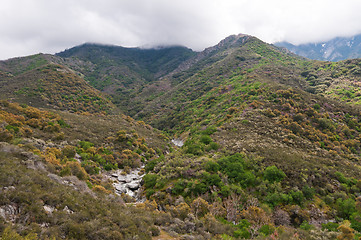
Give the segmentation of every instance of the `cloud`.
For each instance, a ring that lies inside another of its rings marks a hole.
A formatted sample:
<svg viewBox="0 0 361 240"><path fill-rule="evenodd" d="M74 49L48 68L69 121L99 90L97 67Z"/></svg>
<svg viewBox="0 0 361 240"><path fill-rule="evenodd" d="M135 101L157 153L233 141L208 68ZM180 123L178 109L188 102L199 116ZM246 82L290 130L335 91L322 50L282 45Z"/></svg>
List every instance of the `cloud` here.
<svg viewBox="0 0 361 240"><path fill-rule="evenodd" d="M33 54L40 52L51 53L58 52L70 47L87 42L92 42L133 47L138 46L183 45L198 51L215 44L229 35L233 34L244 33L256 36L265 41L270 42L286 40L296 44L326 40L338 36L349 36L361 33L361 16L359 12L361 8L361 1L355 0L336 1L332 0L188 0L54 0L3 0L0 10L0 59Z"/></svg>

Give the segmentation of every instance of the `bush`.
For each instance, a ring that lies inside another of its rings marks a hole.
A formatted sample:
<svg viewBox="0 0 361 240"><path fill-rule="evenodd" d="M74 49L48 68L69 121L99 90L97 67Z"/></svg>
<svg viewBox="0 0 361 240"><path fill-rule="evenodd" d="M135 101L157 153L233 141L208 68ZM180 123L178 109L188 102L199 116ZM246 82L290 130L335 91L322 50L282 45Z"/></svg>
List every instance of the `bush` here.
<svg viewBox="0 0 361 240"><path fill-rule="evenodd" d="M311 188L307 186L304 186L302 189L303 194L306 199L308 200L312 200L315 193L315 192L314 188Z"/></svg>
<svg viewBox="0 0 361 240"><path fill-rule="evenodd" d="M62 153L63 157L72 158L74 158L76 153L76 151L75 147L68 145L66 146L62 149Z"/></svg>
<svg viewBox="0 0 361 240"><path fill-rule="evenodd" d="M334 222L329 222L325 224L322 224L322 230L328 229L326 230L331 231L336 232L338 227L339 227L339 224Z"/></svg>
<svg viewBox="0 0 361 240"><path fill-rule="evenodd" d="M0 128L0 143L1 141L6 142L11 142L9 141L13 140L14 137L9 130L5 129L6 130L1 130Z"/></svg>
<svg viewBox="0 0 361 240"><path fill-rule="evenodd" d="M361 232L361 214L358 212L356 212L352 214L350 220L351 224L351 228L355 229L356 231Z"/></svg>
<svg viewBox="0 0 361 240"><path fill-rule="evenodd" d="M184 145L185 147L185 152L189 154L198 155L202 155L203 153L203 149L201 145L193 140L187 140Z"/></svg>
<svg viewBox="0 0 361 240"><path fill-rule="evenodd" d="M275 182L279 182L283 180L286 176L284 172L273 165L266 168L264 172L264 179L267 180L272 183Z"/></svg>
<svg viewBox="0 0 361 240"><path fill-rule="evenodd" d="M84 141L80 141L79 144L79 146L85 150L85 151L94 146L94 144L90 142Z"/></svg>
<svg viewBox="0 0 361 240"><path fill-rule="evenodd" d="M300 191L293 191L293 189L290 193L291 196L294 203L296 203L296 204L301 206L303 204L304 198L303 193Z"/></svg>
<svg viewBox="0 0 361 240"><path fill-rule="evenodd" d="M158 178L159 177L155 174L146 174L143 179L144 181L144 186L147 188L152 188L156 185Z"/></svg>
<svg viewBox="0 0 361 240"><path fill-rule="evenodd" d="M86 180L88 176L86 171L81 166L78 162L76 162L70 161L72 162L67 162L65 166L63 168L60 173L61 176L69 175L73 175L77 177L78 179L82 180Z"/></svg>
<svg viewBox="0 0 361 240"><path fill-rule="evenodd" d="M218 163L213 161L208 161L207 163L206 161L204 168L205 166L205 169L207 172L211 172L215 173L219 171L220 169L220 167Z"/></svg>
<svg viewBox="0 0 361 240"><path fill-rule="evenodd" d="M202 131L202 134L209 135L210 135L217 131L216 127L214 126L209 126L206 130Z"/></svg>
<svg viewBox="0 0 361 240"><path fill-rule="evenodd" d="M355 201L349 198L350 199L342 200L340 197L336 202L338 209L338 215L343 218L345 219L349 219L351 215L355 212L356 212L356 208Z"/></svg>
<svg viewBox="0 0 361 240"><path fill-rule="evenodd" d="M174 183L174 185L172 189L172 193L176 195L178 195L182 194L187 185L187 182L185 180L181 179L178 180L178 181Z"/></svg>
<svg viewBox="0 0 361 240"><path fill-rule="evenodd" d="M263 234L264 236L268 236L272 234L273 232L274 234L275 228L275 227L271 225L267 224L265 225L263 225L259 230L259 232Z"/></svg>
<svg viewBox="0 0 361 240"><path fill-rule="evenodd" d="M200 138L200 142L201 142L207 145L211 143L212 142L212 138L208 135L202 135Z"/></svg>
<svg viewBox="0 0 361 240"><path fill-rule="evenodd" d="M301 225L300 224L300 228L307 231L313 229L314 227L314 226L310 224L306 221L303 221Z"/></svg>
<svg viewBox="0 0 361 240"><path fill-rule="evenodd" d="M248 220L244 219L243 219L235 226L238 228L235 232L234 230L234 237L239 238L243 238L247 239L251 238L250 229L250 225L251 225Z"/></svg>
<svg viewBox="0 0 361 240"><path fill-rule="evenodd" d="M151 226L149 230L150 231L152 236L159 236L160 235L160 231L158 227L154 226Z"/></svg>

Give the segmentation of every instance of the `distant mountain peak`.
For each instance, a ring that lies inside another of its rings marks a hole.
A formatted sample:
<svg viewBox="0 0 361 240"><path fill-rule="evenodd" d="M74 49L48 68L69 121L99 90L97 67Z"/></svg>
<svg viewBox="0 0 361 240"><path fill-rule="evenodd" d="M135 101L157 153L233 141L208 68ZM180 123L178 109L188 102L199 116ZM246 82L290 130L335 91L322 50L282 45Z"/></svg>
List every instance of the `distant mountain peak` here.
<svg viewBox="0 0 361 240"><path fill-rule="evenodd" d="M274 44L277 46L286 48L292 52L301 56L316 60L337 61L348 59L361 58L361 34L356 36L348 37L337 37L325 42L310 43L306 44L294 45L290 43L286 42L280 42Z"/></svg>

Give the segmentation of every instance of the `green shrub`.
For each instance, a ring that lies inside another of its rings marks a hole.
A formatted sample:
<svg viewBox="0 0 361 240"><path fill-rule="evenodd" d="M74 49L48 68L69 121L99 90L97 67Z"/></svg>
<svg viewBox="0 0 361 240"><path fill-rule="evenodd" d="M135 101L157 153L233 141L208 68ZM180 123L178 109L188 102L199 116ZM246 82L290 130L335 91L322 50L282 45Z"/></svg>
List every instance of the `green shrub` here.
<svg viewBox="0 0 361 240"><path fill-rule="evenodd" d="M80 141L79 144L79 146L85 150L88 150L89 148L94 146L94 144L90 142L84 141Z"/></svg>
<svg viewBox="0 0 361 240"><path fill-rule="evenodd" d="M17 133L19 132L19 127L10 125L8 125L4 128L10 132Z"/></svg>
<svg viewBox="0 0 361 240"><path fill-rule="evenodd" d="M219 175L217 174L211 174L207 172L206 172L202 174L203 183L207 186L215 186L220 187L222 185L222 181Z"/></svg>
<svg viewBox="0 0 361 240"><path fill-rule="evenodd" d="M186 181L182 179L178 179L177 182L175 182L172 189L172 193L176 195L178 195L182 194L187 185L187 182Z"/></svg>
<svg viewBox="0 0 361 240"><path fill-rule="evenodd" d="M215 151L219 149L220 145L215 142L211 142L207 148L205 149L208 151L215 150Z"/></svg>
<svg viewBox="0 0 361 240"><path fill-rule="evenodd" d="M144 186L147 188L153 188L156 184L158 179L158 175L154 174L146 174L143 179L144 181Z"/></svg>
<svg viewBox="0 0 361 240"><path fill-rule="evenodd" d="M203 194L207 192L208 188L206 184L202 182L196 182L198 181L194 182L192 186L191 191L195 196L198 196Z"/></svg>
<svg viewBox="0 0 361 240"><path fill-rule="evenodd" d="M271 225L267 224L268 225L263 225L259 230L259 232L263 234L264 236L268 236L272 234L273 232L274 234L275 228L275 227Z"/></svg>
<svg viewBox="0 0 361 240"><path fill-rule="evenodd" d="M361 232L361 214L358 212L356 212L352 214L350 218L351 226L351 228L355 229L356 231Z"/></svg>
<svg viewBox="0 0 361 240"><path fill-rule="evenodd" d="M62 149L62 155L65 157L70 158L74 158L76 153L76 151L75 147L68 145L66 146Z"/></svg>
<svg viewBox="0 0 361 240"><path fill-rule="evenodd" d="M293 189L290 193L291 196L294 203L296 203L296 204L301 206L303 205L304 197L303 193L300 191L293 191Z"/></svg>
<svg viewBox="0 0 361 240"><path fill-rule="evenodd" d="M243 219L235 226L238 228L235 232L234 230L234 237L239 238L249 239L251 238L250 229L250 225L251 225L248 220L244 219Z"/></svg>
<svg viewBox="0 0 361 240"><path fill-rule="evenodd" d="M315 195L315 191L314 188L312 188L308 186L304 186L302 189L303 194L306 199L308 200L312 200L314 195Z"/></svg>
<svg viewBox="0 0 361 240"><path fill-rule="evenodd" d="M206 130L202 131L202 134L209 135L210 135L217 131L216 127L214 126L209 126Z"/></svg>
<svg viewBox="0 0 361 240"><path fill-rule="evenodd" d="M350 198L346 199L347 200L342 200L340 197L336 202L338 211L338 215L342 218L347 219L349 219L351 215L355 212L356 212L356 208L355 201Z"/></svg>
<svg viewBox="0 0 361 240"><path fill-rule="evenodd" d="M300 228L307 231L313 229L314 227L314 226L310 224L306 221L303 221L301 225L300 224Z"/></svg>
<svg viewBox="0 0 361 240"><path fill-rule="evenodd" d="M264 179L267 180L272 183L275 182L279 182L283 180L286 176L284 172L273 165L266 168L264 172Z"/></svg>
<svg viewBox="0 0 361 240"><path fill-rule="evenodd" d="M185 153L196 155L202 155L203 153L203 149L201 145L193 140L187 140L184 145L185 149Z"/></svg>
<svg viewBox="0 0 361 240"><path fill-rule="evenodd" d="M208 135L201 135L200 139L200 143L201 142L207 145L211 143L212 142L212 138Z"/></svg>
<svg viewBox="0 0 361 240"><path fill-rule="evenodd" d="M336 232L338 231L337 229L339 226L339 224L334 222L327 222L329 223L322 224L322 230L328 229L326 230Z"/></svg>
<svg viewBox="0 0 361 240"><path fill-rule="evenodd" d="M207 172L211 172L215 173L219 171L220 169L220 167L218 163L213 161L209 161L205 163L204 166L204 167Z"/></svg>
<svg viewBox="0 0 361 240"><path fill-rule="evenodd" d="M92 175L99 174L100 170L100 168L92 161L83 161L81 164L82 166L88 174Z"/></svg>

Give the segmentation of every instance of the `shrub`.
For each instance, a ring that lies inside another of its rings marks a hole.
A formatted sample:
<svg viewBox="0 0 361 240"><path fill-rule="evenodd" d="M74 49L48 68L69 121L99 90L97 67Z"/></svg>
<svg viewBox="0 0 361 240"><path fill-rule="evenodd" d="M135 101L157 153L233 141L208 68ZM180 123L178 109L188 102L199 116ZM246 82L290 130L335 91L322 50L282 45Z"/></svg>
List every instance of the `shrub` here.
<svg viewBox="0 0 361 240"><path fill-rule="evenodd" d="M274 234L275 228L273 225L267 224L265 225L263 225L259 230L259 232L265 236L268 236L272 234L273 232Z"/></svg>
<svg viewBox="0 0 361 240"><path fill-rule="evenodd" d="M278 182L282 181L285 177L286 176L284 172L273 165L266 168L264 172L264 179L267 180L272 183L274 182Z"/></svg>
<svg viewBox="0 0 361 240"><path fill-rule="evenodd" d="M202 134L209 135L210 135L217 131L216 127L214 126L209 126L206 130L202 131Z"/></svg>
<svg viewBox="0 0 361 240"><path fill-rule="evenodd" d="M235 226L238 228L235 232L234 230L234 237L239 238L243 238L247 239L251 238L250 229L250 225L251 225L249 221L245 219L243 219L239 221L239 223Z"/></svg>
<svg viewBox="0 0 361 240"><path fill-rule="evenodd" d="M336 232L339 225L338 223L332 222L327 222L329 223L322 224L322 230L328 229L326 230L331 231Z"/></svg>
<svg viewBox="0 0 361 240"><path fill-rule="evenodd" d="M213 172L215 173L219 171L220 169L220 167L218 163L213 161L209 161L205 163L205 170L208 172Z"/></svg>
<svg viewBox="0 0 361 240"><path fill-rule="evenodd" d="M204 174L203 172L202 179L203 177L203 182L208 186L215 186L220 187L222 183L222 181L219 175L217 174L211 174L207 172L205 172Z"/></svg>
<svg viewBox="0 0 361 240"><path fill-rule="evenodd" d="M208 135L201 135L200 139L200 143L201 142L207 145L211 143L212 142L212 138Z"/></svg>
<svg viewBox="0 0 361 240"><path fill-rule="evenodd" d="M92 175L99 174L100 168L92 161L83 161L81 165L82 165L82 166L88 174Z"/></svg>
<svg viewBox="0 0 361 240"><path fill-rule="evenodd" d="M355 229L356 231L361 232L361 214L358 212L356 212L352 214L350 220L351 224L351 228Z"/></svg>
<svg viewBox="0 0 361 240"><path fill-rule="evenodd" d="M156 184L158 179L158 175L154 174L146 174L143 179L144 181L144 186L147 188L153 188Z"/></svg>
<svg viewBox="0 0 361 240"><path fill-rule="evenodd" d="M302 189L303 194L306 199L308 200L312 200L315 193L315 192L314 188L310 188L309 186L304 186Z"/></svg>
<svg viewBox="0 0 361 240"><path fill-rule="evenodd" d="M66 146L62 149L62 155L65 157L70 158L74 158L76 153L76 151L75 147L68 145Z"/></svg>
<svg viewBox="0 0 361 240"><path fill-rule="evenodd" d="M303 204L304 198L303 193L300 191L293 191L293 189L290 193L291 196L294 203L296 203L296 204L301 206Z"/></svg>
<svg viewBox="0 0 361 240"><path fill-rule="evenodd" d="M14 137L9 130L5 129L6 130L1 130L0 128L0 143L1 141L6 142L10 142Z"/></svg>
<svg viewBox="0 0 361 240"><path fill-rule="evenodd" d="M160 231L159 228L155 226L151 226L149 229L149 231L150 231L152 236L159 236L160 235Z"/></svg>
<svg viewBox="0 0 361 240"><path fill-rule="evenodd" d="M356 208L355 201L349 198L350 199L342 200L340 197L336 202L338 209L338 215L343 218L345 219L349 219L350 216L355 212L356 212Z"/></svg>
<svg viewBox="0 0 361 240"><path fill-rule="evenodd" d="M94 146L94 144L90 142L84 141L80 141L79 144L79 146L85 150L87 150L92 147Z"/></svg>
<svg viewBox="0 0 361 240"><path fill-rule="evenodd" d="M73 175L77 177L78 179L83 180L87 179L88 176L85 170L81 166L78 162L76 162L70 161L72 162L67 162L65 166L63 168L60 173L61 176L69 175Z"/></svg>
<svg viewBox="0 0 361 240"><path fill-rule="evenodd" d="M207 201L200 197L198 197L193 201L191 205L192 209L193 212L196 217L202 217L206 215L209 211L210 206Z"/></svg>

